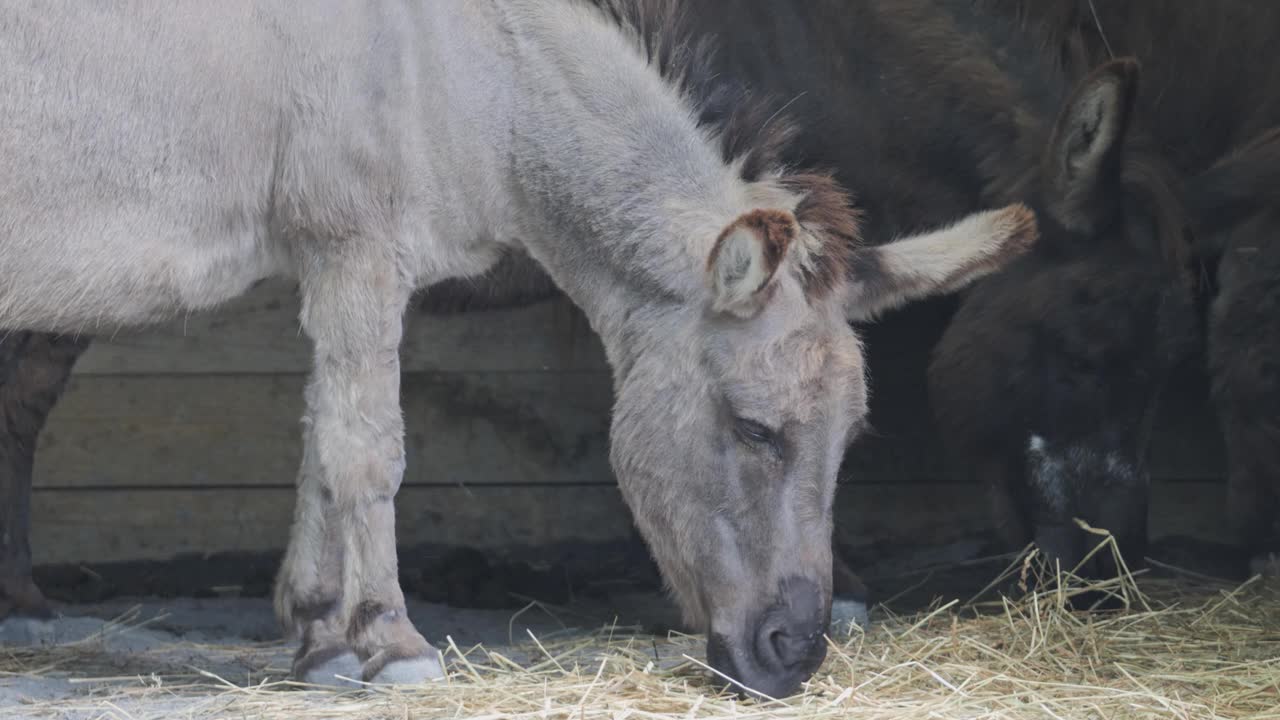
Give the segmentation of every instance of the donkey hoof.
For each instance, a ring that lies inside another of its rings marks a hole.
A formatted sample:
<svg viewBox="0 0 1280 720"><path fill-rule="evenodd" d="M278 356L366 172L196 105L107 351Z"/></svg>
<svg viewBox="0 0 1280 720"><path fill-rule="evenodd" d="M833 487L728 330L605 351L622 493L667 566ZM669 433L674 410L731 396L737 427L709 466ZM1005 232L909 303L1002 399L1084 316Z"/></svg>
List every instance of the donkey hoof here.
<svg viewBox="0 0 1280 720"><path fill-rule="evenodd" d="M12 601L0 596L0 622L12 619L18 619L48 621L54 619L55 615L50 605L46 601L32 604Z"/></svg>
<svg viewBox="0 0 1280 720"><path fill-rule="evenodd" d="M302 682L312 685L340 688L360 687L362 664L354 652L343 649L335 649L328 651L316 651L308 654L295 663L294 675Z"/></svg>
<svg viewBox="0 0 1280 720"><path fill-rule="evenodd" d="M865 630L869 625L869 611L866 603L858 600L835 598L832 603L831 620L833 631L843 634L851 634L854 624Z"/></svg>
<svg viewBox="0 0 1280 720"><path fill-rule="evenodd" d="M445 678L445 672L442 657L438 650L432 647L419 656L396 659L381 663L376 655L366 665L366 669L374 671L365 678L367 682L377 684L413 685Z"/></svg>
<svg viewBox="0 0 1280 720"><path fill-rule="evenodd" d="M0 621L10 618L18 618L42 620L50 620L54 618L54 613L48 601L34 584L27 582L10 586L0 585Z"/></svg>

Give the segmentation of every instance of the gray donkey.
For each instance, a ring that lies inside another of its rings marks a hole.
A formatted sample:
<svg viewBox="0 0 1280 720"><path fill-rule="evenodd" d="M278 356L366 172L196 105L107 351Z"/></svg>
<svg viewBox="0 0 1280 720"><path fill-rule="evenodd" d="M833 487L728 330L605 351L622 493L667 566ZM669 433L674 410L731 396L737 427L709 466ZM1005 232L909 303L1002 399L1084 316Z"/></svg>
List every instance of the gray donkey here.
<svg viewBox="0 0 1280 720"><path fill-rule="evenodd" d="M443 675L441 656L409 622L397 576L393 501L404 470L398 351L405 308L415 288L485 272L511 249L527 253L581 309L602 339L616 380L610 458L627 501L689 623L709 633L709 663L741 689L778 697L794 692L822 661L830 609L832 497L842 453L864 423L866 392L861 345L846 322L935 291L953 289L1017 256L1035 240L1035 217L1021 205L980 213L942 230L887 246L858 249L856 211L829 175L788 171L776 161L788 123L744 106L710 121L700 114L687 80L700 67L695 42L644 30L621 16L575 0L300 1L37 3L2 0L0 18L0 328L88 336L216 306L270 275L297 278L301 297L300 324L314 346L295 519L276 594L276 612L300 645L292 670L300 680L412 683Z"/></svg>

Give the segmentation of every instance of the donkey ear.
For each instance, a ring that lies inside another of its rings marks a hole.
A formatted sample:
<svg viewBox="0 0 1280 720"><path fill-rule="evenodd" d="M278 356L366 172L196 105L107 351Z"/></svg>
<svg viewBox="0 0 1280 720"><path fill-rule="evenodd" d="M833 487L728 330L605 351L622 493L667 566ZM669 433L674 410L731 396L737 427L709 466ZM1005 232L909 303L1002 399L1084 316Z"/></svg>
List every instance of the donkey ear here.
<svg viewBox="0 0 1280 720"><path fill-rule="evenodd" d="M800 231L795 218L790 212L775 210L756 210L741 216L727 227L717 239L708 259L708 272L712 293L712 309L716 312L727 312L742 318L752 317L762 308L772 294L772 283L791 243Z"/></svg>
<svg viewBox="0 0 1280 720"><path fill-rule="evenodd" d="M1106 63L1093 71L1076 89L1057 118L1050 140L1043 168L1047 189L1046 205L1056 220L1069 229L1084 232L1094 231L1119 211L1122 148L1138 86L1139 66L1135 59L1125 58Z"/></svg>
<svg viewBox="0 0 1280 720"><path fill-rule="evenodd" d="M846 319L851 322L867 322L887 311L930 296L957 292L979 279L999 270L1028 251L1039 238L1036 215L1027 207L1019 202L996 210L976 212L945 227L888 243L859 249L854 257L848 294L845 299Z"/></svg>

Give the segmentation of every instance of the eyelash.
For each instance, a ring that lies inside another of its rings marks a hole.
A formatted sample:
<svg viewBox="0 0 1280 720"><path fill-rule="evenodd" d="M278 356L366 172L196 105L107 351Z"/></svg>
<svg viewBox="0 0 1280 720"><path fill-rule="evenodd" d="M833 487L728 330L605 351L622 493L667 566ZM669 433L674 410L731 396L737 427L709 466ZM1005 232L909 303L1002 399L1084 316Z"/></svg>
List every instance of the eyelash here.
<svg viewBox="0 0 1280 720"><path fill-rule="evenodd" d="M770 428L758 422L743 418L736 418L735 423L735 431L741 440L749 444L766 446L777 452L777 433Z"/></svg>

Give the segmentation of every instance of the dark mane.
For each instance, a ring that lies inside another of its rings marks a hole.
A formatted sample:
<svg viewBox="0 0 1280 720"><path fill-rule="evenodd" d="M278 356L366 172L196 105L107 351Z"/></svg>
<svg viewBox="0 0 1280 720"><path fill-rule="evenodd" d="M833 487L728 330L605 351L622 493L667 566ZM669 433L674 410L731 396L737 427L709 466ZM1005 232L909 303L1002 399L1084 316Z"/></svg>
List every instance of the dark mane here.
<svg viewBox="0 0 1280 720"><path fill-rule="evenodd" d="M1209 235L1219 233L1244 217L1249 217L1276 205L1280 200L1280 127L1271 127L1222 156L1206 171L1190 180L1187 193L1198 232ZM1205 251L1211 243L1222 241L1220 237L1209 239L1197 236L1198 250ZM1221 252L1219 248L1208 253L1212 255Z"/></svg>
<svg viewBox="0 0 1280 720"><path fill-rule="evenodd" d="M751 183L776 175L778 184L802 197L795 211L797 221L821 242L821 251L814 254L811 265L802 269L802 280L810 297L823 297L846 278L855 252L860 245L860 213L854 206L851 194L839 184L828 168L796 168L787 159L800 132L800 126L786 111L787 102L775 95L759 92L716 71L714 59L719 47L714 36L698 32L679 0L587 0L631 36L650 65L683 93L697 113L698 124L715 138L724 162L738 165L741 178Z"/></svg>

